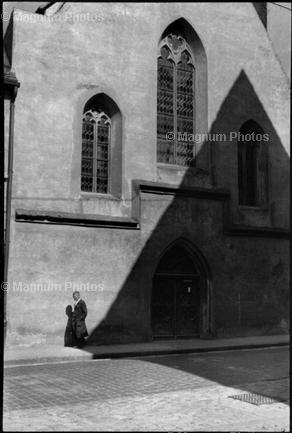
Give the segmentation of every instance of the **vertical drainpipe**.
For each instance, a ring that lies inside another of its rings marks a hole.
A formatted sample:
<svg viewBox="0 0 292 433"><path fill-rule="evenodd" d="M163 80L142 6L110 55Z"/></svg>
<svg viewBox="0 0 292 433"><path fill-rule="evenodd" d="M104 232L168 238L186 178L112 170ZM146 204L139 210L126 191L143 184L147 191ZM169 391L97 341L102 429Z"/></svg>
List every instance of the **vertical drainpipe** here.
<svg viewBox="0 0 292 433"><path fill-rule="evenodd" d="M7 282L8 276L9 250L10 242L10 233L11 211L12 186L13 170L13 161L14 139L14 121L15 101L17 94L18 86L16 85L12 87L10 106L9 129L8 157L8 175L6 193L6 199L5 238L4 263L4 282ZM4 291L4 337L6 341L7 323L6 309L7 301L7 291Z"/></svg>

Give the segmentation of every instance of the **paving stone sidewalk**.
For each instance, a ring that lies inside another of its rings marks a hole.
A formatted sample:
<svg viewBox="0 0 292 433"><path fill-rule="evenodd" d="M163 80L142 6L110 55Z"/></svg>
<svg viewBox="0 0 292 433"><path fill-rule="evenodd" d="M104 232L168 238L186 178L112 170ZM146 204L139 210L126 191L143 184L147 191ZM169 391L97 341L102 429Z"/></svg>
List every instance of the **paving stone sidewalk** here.
<svg viewBox="0 0 292 433"><path fill-rule="evenodd" d="M187 431L289 431L289 406L287 400L289 396L289 356L287 347L193 354L172 355L137 358L75 362L7 367L4 378L4 431ZM275 403L258 406L238 400L234 400L229 396L256 392L275 399Z"/></svg>
<svg viewBox="0 0 292 433"><path fill-rule="evenodd" d="M86 347L82 350L74 348L64 347L61 345L40 345L16 348L12 347L5 348L4 353L4 361L5 365L16 364L51 362L57 361L101 359L106 358L115 358L129 356L141 356L155 354L188 353L197 353L210 351L227 350L233 349L278 346L284 346L289 344L289 335L285 334L279 335L255 336L234 338L218 339L192 339L170 340L156 340L148 343L104 345L90 346Z"/></svg>
<svg viewBox="0 0 292 433"><path fill-rule="evenodd" d="M271 405L256 406L229 398L229 396L242 392L237 388L218 386L213 385L202 389L160 393L149 395L128 397L72 405L49 407L41 407L34 409L14 411L4 416L4 431L289 431L289 407L281 402Z"/></svg>

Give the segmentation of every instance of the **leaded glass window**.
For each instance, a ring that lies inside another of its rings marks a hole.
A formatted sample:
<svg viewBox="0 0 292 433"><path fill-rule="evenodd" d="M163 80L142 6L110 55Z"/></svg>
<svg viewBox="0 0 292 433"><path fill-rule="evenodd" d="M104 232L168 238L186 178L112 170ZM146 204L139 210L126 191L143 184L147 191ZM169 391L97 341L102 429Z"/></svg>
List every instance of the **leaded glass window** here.
<svg viewBox="0 0 292 433"><path fill-rule="evenodd" d="M161 42L158 60L158 80L157 103L157 158L158 162L187 166L192 165L195 154L194 140L195 128L195 70L190 48L182 36L169 35Z"/></svg>
<svg viewBox="0 0 292 433"><path fill-rule="evenodd" d="M102 110L88 110L83 114L82 133L82 155L81 178L81 190L85 192L104 193L108 193L109 187L109 160L110 156L111 120Z"/></svg>

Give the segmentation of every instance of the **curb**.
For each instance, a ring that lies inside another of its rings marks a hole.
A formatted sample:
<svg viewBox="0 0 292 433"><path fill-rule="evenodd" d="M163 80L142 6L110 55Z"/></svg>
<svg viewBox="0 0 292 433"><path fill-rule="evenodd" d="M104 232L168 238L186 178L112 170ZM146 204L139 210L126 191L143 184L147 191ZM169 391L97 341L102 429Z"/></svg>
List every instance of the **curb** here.
<svg viewBox="0 0 292 433"><path fill-rule="evenodd" d="M69 356L68 355L60 356L45 356L37 358L36 357L32 358L28 358L4 360L3 364L4 368L7 367L18 366L33 365L37 365L47 363L67 362L88 361L93 360L92 354L88 352L83 352L82 354L78 354Z"/></svg>
<svg viewBox="0 0 292 433"><path fill-rule="evenodd" d="M261 343L238 345L234 345L218 347L191 348L185 349L179 349L157 350L138 351L124 352L109 353L97 354L93 354L92 359L117 358L126 357L135 357L159 355L166 355L196 353L223 351L235 350L252 349L274 347L289 346L289 342L280 342L278 343Z"/></svg>
<svg viewBox="0 0 292 433"><path fill-rule="evenodd" d="M142 350L114 352L105 352L98 354L87 352L74 356L65 356L57 357L52 356L40 358L12 360L4 361L4 368L29 365L37 365L46 363L69 362L74 362L89 361L101 359L114 359L130 357L143 357L152 356L182 354L215 352L222 351L237 350L279 347L289 347L289 342L276 342L274 343L260 343L235 345L208 347L179 349L174 349Z"/></svg>

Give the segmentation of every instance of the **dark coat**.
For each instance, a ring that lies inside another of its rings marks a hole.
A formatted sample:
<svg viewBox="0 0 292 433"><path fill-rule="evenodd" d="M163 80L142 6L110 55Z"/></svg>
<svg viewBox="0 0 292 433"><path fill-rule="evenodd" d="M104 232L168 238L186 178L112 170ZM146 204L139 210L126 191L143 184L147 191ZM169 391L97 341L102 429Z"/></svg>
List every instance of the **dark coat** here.
<svg viewBox="0 0 292 433"><path fill-rule="evenodd" d="M77 305L76 304L74 308L73 319L73 325L76 337L78 339L88 336L88 333L85 322L85 319L87 315L87 308L85 303L81 298Z"/></svg>
<svg viewBox="0 0 292 433"><path fill-rule="evenodd" d="M71 305L70 305L66 307L66 314L68 317L67 323L64 336L64 346L71 347L73 347L77 345L76 337L75 336L75 332L73 328L73 313Z"/></svg>

